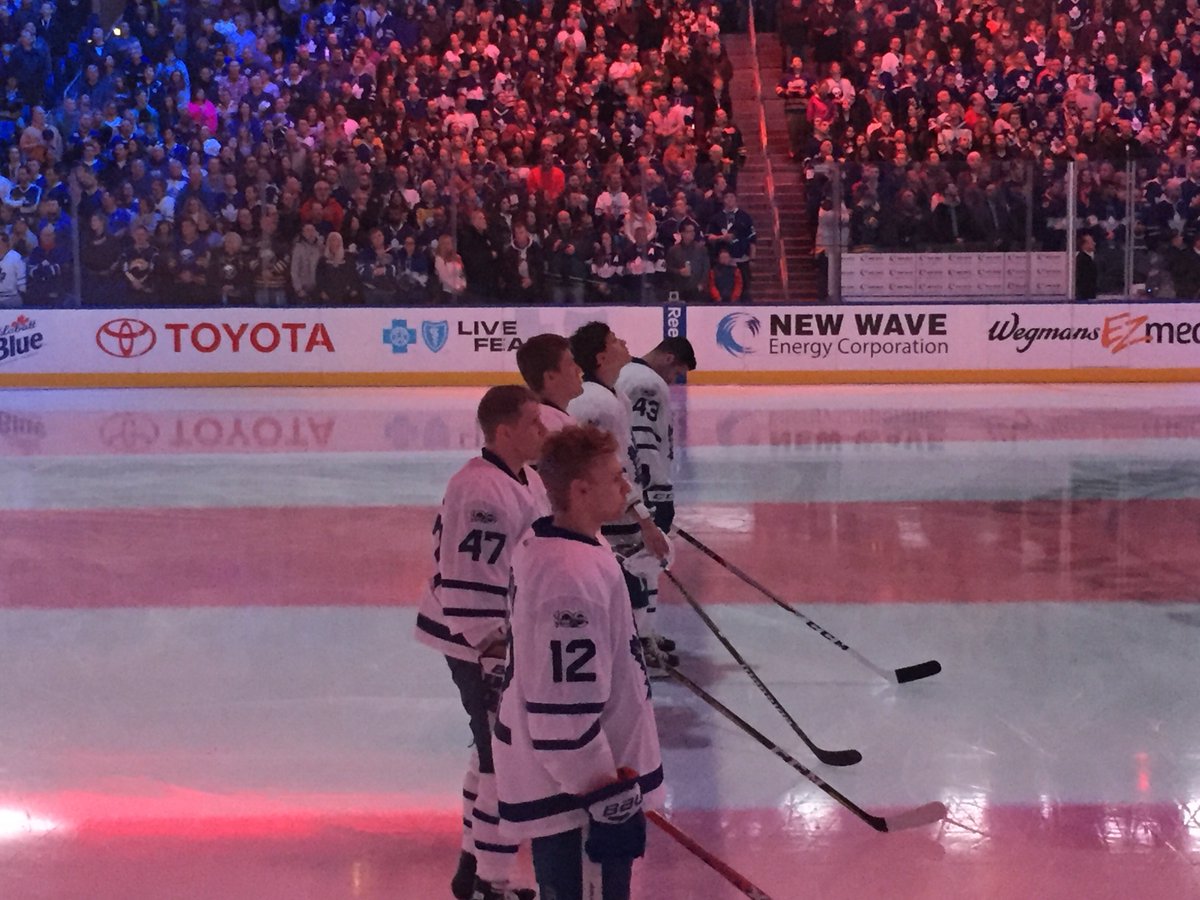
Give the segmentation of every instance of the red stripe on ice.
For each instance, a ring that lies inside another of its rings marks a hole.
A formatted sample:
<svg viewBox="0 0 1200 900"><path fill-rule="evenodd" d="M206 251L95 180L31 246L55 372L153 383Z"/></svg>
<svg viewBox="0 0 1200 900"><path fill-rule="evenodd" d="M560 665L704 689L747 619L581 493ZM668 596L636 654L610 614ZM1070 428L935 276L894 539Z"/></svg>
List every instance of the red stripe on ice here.
<svg viewBox="0 0 1200 900"><path fill-rule="evenodd" d="M1179 554L1179 536L1193 532L1200 521L1200 498L1167 500L758 504L704 507L707 523L739 523L737 532L685 518L680 523L717 551L786 598L807 602L956 602L1082 600L1173 600L1191 597L1200 578L1200 554ZM0 607L32 607L414 605L431 570L430 531L435 509L415 507L305 507L291 508L149 509L0 512ZM723 602L761 602L761 596L678 540L676 572L705 599Z"/></svg>

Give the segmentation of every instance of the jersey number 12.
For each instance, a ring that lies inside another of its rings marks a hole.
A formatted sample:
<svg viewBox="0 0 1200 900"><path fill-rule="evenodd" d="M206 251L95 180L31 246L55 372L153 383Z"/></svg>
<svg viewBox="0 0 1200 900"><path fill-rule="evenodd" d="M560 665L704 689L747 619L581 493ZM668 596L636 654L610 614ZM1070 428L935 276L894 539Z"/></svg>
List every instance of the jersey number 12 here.
<svg viewBox="0 0 1200 900"><path fill-rule="evenodd" d="M554 683L569 682L596 682L596 673L582 670L594 657L596 650L595 644L589 639L580 638L571 641L565 644L565 654L569 656L574 655L567 663L564 676L564 646L562 641L554 640L550 642L552 661L552 679Z"/></svg>

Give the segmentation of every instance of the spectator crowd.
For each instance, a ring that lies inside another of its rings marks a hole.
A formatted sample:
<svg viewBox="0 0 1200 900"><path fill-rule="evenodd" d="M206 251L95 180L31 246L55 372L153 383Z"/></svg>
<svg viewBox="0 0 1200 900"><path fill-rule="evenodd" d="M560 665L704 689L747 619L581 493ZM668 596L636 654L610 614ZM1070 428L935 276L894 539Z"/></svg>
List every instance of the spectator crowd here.
<svg viewBox="0 0 1200 900"><path fill-rule="evenodd" d="M111 305L397 305L414 303L659 302L672 290L686 299L748 299L755 227L734 194L745 151L732 115L729 85L735 74L720 35L738 23L739 6L699 0L457 0L425 4L398 0L284 0L278 3L201 0L131 1L113 27L102 30L79 3L0 2L5 98L0 107L0 306Z"/></svg>
<svg viewBox="0 0 1200 900"><path fill-rule="evenodd" d="M1023 250L1063 250L1067 244L1067 162L1077 163L1077 220L1110 290L1119 279L1125 242L1133 239L1140 251L1137 276L1156 295L1197 297L1200 288L1200 180L1200 5L1194 0L865 0L836 4L829 0L784 0L777 14L785 68L775 92L783 99L793 157L808 167L810 213L817 225L817 253L836 241L849 248ZM827 162L840 168L842 209L835 209ZM1131 190L1136 213L1131 224L1125 210Z"/></svg>

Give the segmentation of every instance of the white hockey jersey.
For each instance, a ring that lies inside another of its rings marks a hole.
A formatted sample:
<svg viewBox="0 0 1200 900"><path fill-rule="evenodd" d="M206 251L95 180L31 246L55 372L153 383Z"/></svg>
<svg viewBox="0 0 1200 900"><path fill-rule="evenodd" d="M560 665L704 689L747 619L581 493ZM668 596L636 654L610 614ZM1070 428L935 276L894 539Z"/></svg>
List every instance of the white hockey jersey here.
<svg viewBox="0 0 1200 900"><path fill-rule="evenodd" d="M500 813L506 832L519 837L543 836L574 829L588 822L584 796L616 778L618 769L627 767L638 773L647 811L660 807L664 791L661 756L648 681L624 576L610 548L595 539L556 527L549 517L536 522L513 553L513 586L508 669L493 738Z"/></svg>
<svg viewBox="0 0 1200 900"><path fill-rule="evenodd" d="M448 656L469 661L478 660L480 650L505 634L512 551L532 522L550 511L542 480L529 466L514 474L499 457L485 449L481 456L472 459L450 479L433 531L435 571L422 598L416 624L416 639Z"/></svg>
<svg viewBox="0 0 1200 900"><path fill-rule="evenodd" d="M631 486L628 504L643 500L644 477L638 468L629 415L629 399L618 390L613 390L592 379L585 379L582 394L569 402L568 413L581 423L594 425L612 434L621 449L623 468ZM605 525L601 532L615 544L640 542L640 529L635 515L629 514L614 523Z"/></svg>
<svg viewBox="0 0 1200 900"><path fill-rule="evenodd" d="M577 424L576 420L571 414L544 400L539 404L539 416L544 426L549 433L554 433L568 426Z"/></svg>
<svg viewBox="0 0 1200 900"><path fill-rule="evenodd" d="M646 502L650 505L674 501L673 474L674 446L674 425L668 385L644 360L635 358L621 370L616 383L617 390L628 398L630 405L630 421L637 466L642 475Z"/></svg>

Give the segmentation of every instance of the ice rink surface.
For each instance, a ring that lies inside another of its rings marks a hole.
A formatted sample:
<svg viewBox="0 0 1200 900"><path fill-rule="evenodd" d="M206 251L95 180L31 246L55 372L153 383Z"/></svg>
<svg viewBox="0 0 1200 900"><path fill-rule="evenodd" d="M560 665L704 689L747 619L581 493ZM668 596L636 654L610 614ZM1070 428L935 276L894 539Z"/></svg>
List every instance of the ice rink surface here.
<svg viewBox="0 0 1200 900"><path fill-rule="evenodd" d="M950 809L946 822L879 835L677 685L654 684L673 821L774 898L1193 898L1200 888L1200 386L680 388L679 524L875 662L890 668L939 658L942 674L910 685L892 686L681 541L674 572L819 745L861 750L861 764L836 770L819 764L668 585L661 626L683 646L683 670L861 807L886 815L937 799ZM19 900L324 900L392 898L443 900L457 856L460 784L470 736L443 661L410 638L419 589L431 570L429 530L446 479L479 445L472 419L477 389L273 390L0 392L0 897ZM652 829L649 853L635 871L637 898L724 900L741 896L661 832Z"/></svg>

